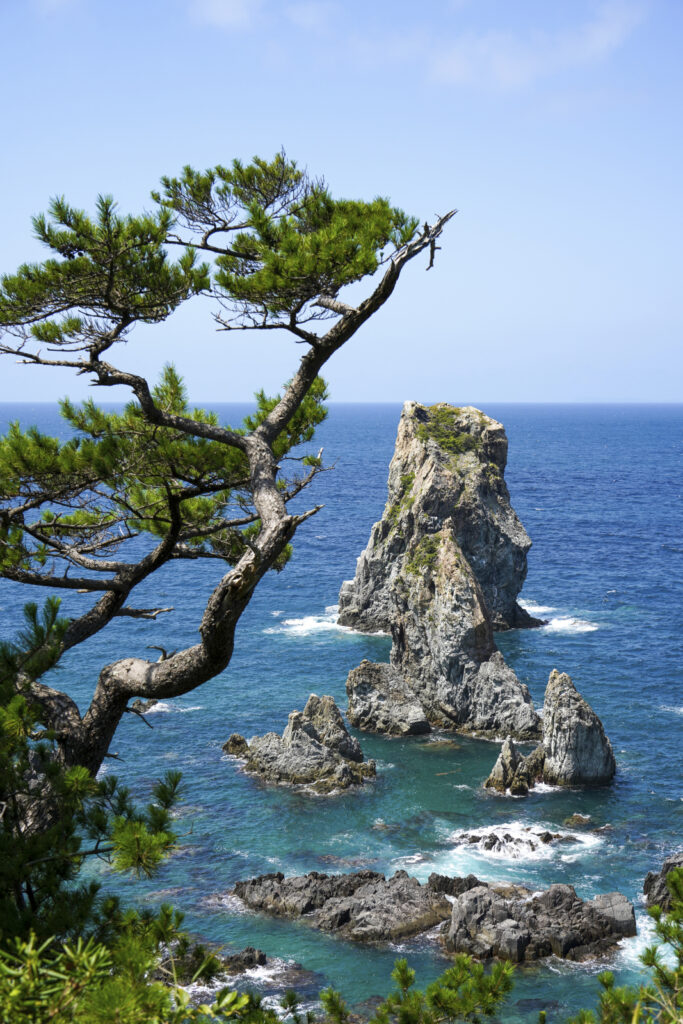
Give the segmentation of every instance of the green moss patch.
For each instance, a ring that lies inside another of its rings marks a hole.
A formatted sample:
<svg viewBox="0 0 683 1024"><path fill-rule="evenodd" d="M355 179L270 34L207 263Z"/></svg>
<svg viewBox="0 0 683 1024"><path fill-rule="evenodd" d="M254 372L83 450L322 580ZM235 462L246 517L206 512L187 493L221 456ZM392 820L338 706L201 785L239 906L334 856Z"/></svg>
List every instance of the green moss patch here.
<svg viewBox="0 0 683 1024"><path fill-rule="evenodd" d="M404 568L406 572L415 575L419 575L434 568L436 562L441 541L441 535L427 535L421 539Z"/></svg>
<svg viewBox="0 0 683 1024"><path fill-rule="evenodd" d="M453 455L460 455L470 451L479 451L483 445L480 438L459 430L458 417L462 409L444 404L437 404L427 408L427 421L418 424L416 435L420 441L426 444L430 439L435 441L442 449Z"/></svg>
<svg viewBox="0 0 683 1024"><path fill-rule="evenodd" d="M410 472L400 477L400 496L399 500L391 505L385 513L385 517L389 522L392 530L398 528L398 522L401 511L411 506L414 502L414 498L411 494L411 492L415 476L415 472Z"/></svg>

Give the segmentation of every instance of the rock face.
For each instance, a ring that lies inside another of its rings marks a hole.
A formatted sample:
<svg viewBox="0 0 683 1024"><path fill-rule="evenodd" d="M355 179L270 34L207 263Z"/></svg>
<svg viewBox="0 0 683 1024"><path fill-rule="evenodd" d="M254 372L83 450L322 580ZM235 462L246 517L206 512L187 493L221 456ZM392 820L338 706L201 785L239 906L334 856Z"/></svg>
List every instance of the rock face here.
<svg viewBox="0 0 683 1024"><path fill-rule="evenodd" d="M526 757L519 754L510 738L504 742L498 759L484 786L503 792L509 791L514 795L524 795L538 782L561 786L602 785L609 783L614 775L616 767L613 751L599 718L578 692L569 676L553 669L546 690L544 705L542 744Z"/></svg>
<svg viewBox="0 0 683 1024"><path fill-rule="evenodd" d="M394 941L417 934L447 920L451 913L451 905L442 893L423 885L403 871L397 871L391 879L373 871L361 871L351 874L330 876L316 872L286 879L282 873L264 875L235 885L234 893L251 908L280 916L301 918L311 926L358 941Z"/></svg>
<svg viewBox="0 0 683 1024"><path fill-rule="evenodd" d="M292 711L282 736L272 732L248 741L238 734L232 734L223 749L226 753L246 759L245 770L255 774L269 782L307 786L319 793L328 793L362 783L376 774L375 761L365 762L358 741L349 734L339 710L332 697L311 694L303 712Z"/></svg>
<svg viewBox="0 0 683 1024"><path fill-rule="evenodd" d="M644 882L643 889L646 899L647 906L659 905L665 912L671 908L671 896L666 884L666 878L669 872L676 868L683 868L683 852L670 856L664 863L662 869L658 872L648 872Z"/></svg>
<svg viewBox="0 0 683 1024"><path fill-rule="evenodd" d="M545 750L542 744L526 757L519 753L512 740L509 736L503 744L498 758L489 776L484 783L485 788L490 788L502 793L509 791L514 796L524 796L539 781L543 781L543 767L545 760Z"/></svg>
<svg viewBox="0 0 683 1024"><path fill-rule="evenodd" d="M619 892L596 896L593 900L582 901L570 885L552 885L546 892L535 894L521 886L499 886L480 883L457 896L453 905L451 920L445 928L445 945L450 952L462 952L485 959L493 956L518 962L538 959L552 954L572 960L579 960L608 950L622 937L636 935L634 908Z"/></svg>
<svg viewBox="0 0 683 1024"><path fill-rule="evenodd" d="M364 729L397 734L413 732L423 718L436 725L486 736L508 733L523 740L540 736L540 725L527 690L505 663L494 642L493 630L536 624L515 602L526 576L526 555L531 542L511 507L503 475L507 454L507 441L502 425L475 409L438 405L431 408L405 403L389 475L389 498L381 521L373 527L369 545L359 558L355 579L342 584L339 622L357 629L392 633L391 669L365 662L352 673L347 684L352 720Z"/></svg>
<svg viewBox="0 0 683 1024"><path fill-rule="evenodd" d="M503 426L473 407L456 408L442 403L428 408L408 401L403 408L388 484L388 500L382 520L374 525L368 546L360 557L355 579L344 584L340 596L340 623L359 629L389 631L393 618L392 593L395 576L401 575L402 563L411 540L432 534L443 522L450 521L453 539L474 572L495 629L500 629L537 624L516 602L527 573L527 553L532 543L511 506L503 474L506 466L508 443Z"/></svg>
<svg viewBox="0 0 683 1024"><path fill-rule="evenodd" d="M616 769L612 748L599 718L577 691L569 675L552 670L545 693L543 726L543 744L546 754L543 772L544 781L558 785L602 785L612 780Z"/></svg>
<svg viewBox="0 0 683 1024"><path fill-rule="evenodd" d="M428 733L432 730L422 707L401 675L388 664L374 663L364 660L358 668L350 672L346 685L348 697L348 716L350 723L359 729L392 735L408 735Z"/></svg>

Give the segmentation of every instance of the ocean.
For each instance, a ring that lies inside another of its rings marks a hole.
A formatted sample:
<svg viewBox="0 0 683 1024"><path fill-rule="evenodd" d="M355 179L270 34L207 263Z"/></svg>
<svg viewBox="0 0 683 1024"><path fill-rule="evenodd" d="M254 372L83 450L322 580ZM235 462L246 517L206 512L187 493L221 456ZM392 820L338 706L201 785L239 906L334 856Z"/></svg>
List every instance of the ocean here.
<svg viewBox="0 0 683 1024"><path fill-rule="evenodd" d="M358 790L326 798L257 782L220 750L230 733L282 732L290 710L302 708L310 693L331 694L345 710L345 676L363 659L388 660L389 638L358 634L336 625L335 609L340 583L354 574L355 562L384 506L400 405L333 405L314 442L329 466L298 503L324 508L298 530L290 565L262 582L239 625L233 662L221 676L182 698L158 704L149 716L153 731L133 715L123 719L112 746L122 760L105 764L141 798L169 767L183 771L184 789L178 820L180 848L149 883L122 879L97 864L102 880L129 900L155 905L168 900L185 912L187 929L234 952L249 944L264 949L269 961L240 982L271 995L294 983L308 1001L325 985L334 985L353 1005L389 991L394 960L405 956L424 986L448 966L435 933L393 946L358 946L285 920L247 913L230 892L235 882L265 872L347 871L368 868L389 873L403 867L423 882L433 872L518 881L537 891L554 882L571 883L582 898L618 889L635 902L639 933L606 958L574 965L556 959L517 968L515 988L499 1018L509 1024L535 1021L542 1007L553 1024L597 1002L599 972L610 968L621 983L640 977L638 956L653 936L641 893L644 876L683 844L683 720L682 649L683 505L681 501L682 405L491 405L482 408L505 425L509 440L507 481L514 507L533 541L521 603L549 623L538 629L498 634L498 645L539 706L552 668L567 672L600 717L615 751L618 769L613 785L593 791L544 789L523 798L504 797L482 790L500 745L452 735L452 744L431 744L427 738L391 739L357 733L366 756L377 759L378 778ZM136 601L175 607L153 623L123 619L66 656L50 680L85 706L101 665L123 656L154 656L150 643L174 649L195 641L202 607L220 573L216 563L167 566L142 588ZM64 434L55 405L0 405L0 428L15 418ZM42 595L0 580L0 633L10 637L18 626L22 602ZM501 854L459 840L473 829L519 837ZM538 826L576 840L530 849L527 828ZM214 406L224 422L237 423L248 406ZM588 828L572 828L563 824L573 812L591 815ZM66 595L63 610L83 608L83 597Z"/></svg>

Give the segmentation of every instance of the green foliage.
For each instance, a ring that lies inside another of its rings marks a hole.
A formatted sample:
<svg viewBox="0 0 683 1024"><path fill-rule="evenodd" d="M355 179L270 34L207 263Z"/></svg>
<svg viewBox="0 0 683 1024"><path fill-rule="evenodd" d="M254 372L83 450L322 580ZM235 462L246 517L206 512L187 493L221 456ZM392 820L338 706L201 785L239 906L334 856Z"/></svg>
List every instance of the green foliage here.
<svg viewBox="0 0 683 1024"><path fill-rule="evenodd" d="M412 506L414 499L411 495L415 474L414 472L410 472L400 477L400 494L399 498L396 502L389 506L385 513L386 518L389 520L391 529L397 529L400 515L403 510Z"/></svg>
<svg viewBox="0 0 683 1024"><path fill-rule="evenodd" d="M4 809L0 819L0 943L14 937L26 939L32 932L41 943L46 937L79 935L95 927L98 885L78 881L78 872L86 856L99 856L111 861L116 868L150 876L176 841L171 826L171 811L179 795L180 773L171 771L153 789L153 799L144 810L133 805L128 791L112 775L96 781L83 766L63 767L58 758L54 734L41 726L41 709L38 701L29 698L29 683L54 666L61 652L61 639L69 622L59 617L59 602L51 597L40 614L33 603L25 607L25 627L14 642L0 643L0 806Z"/></svg>
<svg viewBox="0 0 683 1024"><path fill-rule="evenodd" d="M458 430L457 419L461 409L440 403L429 407L427 411L428 417L427 421L419 424L416 431L417 438L425 444L430 440L434 441L444 450L455 456L471 451L477 451L481 449L482 445L481 439L468 433Z"/></svg>
<svg viewBox="0 0 683 1024"><path fill-rule="evenodd" d="M410 558L405 566L405 572L415 575L420 575L427 571L431 571L434 567L436 563L442 538L440 535L426 535L419 542L411 554Z"/></svg>
<svg viewBox="0 0 683 1024"><path fill-rule="evenodd" d="M51 200L48 213L34 218L33 225L37 238L58 256L40 264L22 265L15 275L5 275L0 282L0 325L30 324L30 335L38 342L51 345L69 344L88 328L88 317L124 328L135 321L153 323L163 320L187 297L209 287L208 267L197 266L194 252L188 248L175 263L168 259L165 244L173 219L169 210L161 208L156 214L120 217L112 197L100 196L97 201L95 219L71 207L61 197Z"/></svg>
<svg viewBox="0 0 683 1024"><path fill-rule="evenodd" d="M149 975L156 967L158 956L157 950L124 932L110 945L80 939L57 948L47 940L39 945L32 934L27 940L17 939L7 949L0 949L0 1024L114 1024L198 1024L214 1020L225 1021L233 1018L258 1021L263 1015L250 1013L252 998L226 989L219 991L212 1005L190 1006L188 992L174 984L169 985L149 979Z"/></svg>
<svg viewBox="0 0 683 1024"><path fill-rule="evenodd" d="M470 957L462 954L456 957L453 965L423 991L414 989L415 973L404 959L396 961L392 975L397 987L377 1009L369 1024L438 1024L445 1021L476 1021L482 1016L492 1016L513 987L513 966L508 962L494 964L490 973L486 973L482 964L474 962ZM349 1017L348 1008L337 992L327 990L321 994L321 1001L328 1017L335 1024L347 1024Z"/></svg>
<svg viewBox="0 0 683 1024"><path fill-rule="evenodd" d="M675 868L666 879L671 898L671 907L665 914L658 905L648 911L655 921L655 933L661 945L654 945L647 948L641 957L642 964L651 971L650 981L641 986L616 986L612 972L604 972L598 979L602 987L597 1011L582 1010L569 1024L679 1024L683 1019L683 868Z"/></svg>
<svg viewBox="0 0 683 1024"><path fill-rule="evenodd" d="M257 519L245 528L230 525L250 517L251 487L248 462L241 450L204 438L149 423L137 402L130 402L121 413L103 411L90 399L78 407L63 399L60 412L78 436L63 443L32 428L23 432L16 422L0 441L0 489L6 499L19 498L41 511L40 521L26 522L24 516L3 520L0 510L0 573L40 571L68 560L74 548L108 555L142 532L160 540L171 535L195 556L217 556L233 566L258 536L260 525ZM275 458L285 458L291 449L310 440L327 413L325 381L318 377L285 428L272 445ZM189 406L184 386L174 367L167 364L152 395L160 407L195 423L218 424L216 414ZM269 398L261 391L257 396L258 412L246 418L242 433L256 429L282 397ZM285 550L273 567L277 572L287 562L291 549ZM282 477L283 490L291 485Z"/></svg>
<svg viewBox="0 0 683 1024"><path fill-rule="evenodd" d="M316 427L326 418L328 410L324 403L328 396L327 383L320 377L316 377L297 410L289 420L286 427L271 445L275 458L282 458L294 447L312 440ZM271 397L266 396L262 389L255 396L257 403L257 412L244 418L244 426L247 431L254 431L262 424L270 412L278 405L282 398L281 394ZM316 463L316 459L308 457L307 464L312 465ZM287 382L286 387L292 382Z"/></svg>
<svg viewBox="0 0 683 1024"><path fill-rule="evenodd" d="M335 296L342 287L375 272L385 246L400 247L414 237L418 221L390 205L386 199L377 198L368 203L348 200L333 200L322 181L312 181L281 153L270 162L256 158L247 166L236 160L228 167L220 166L202 173L187 166L179 178L162 178L162 190L153 197L192 227L223 225L223 230L234 230L229 249L216 257L215 281L230 301L248 309L256 309L268 316L299 314L304 305L321 295Z"/></svg>

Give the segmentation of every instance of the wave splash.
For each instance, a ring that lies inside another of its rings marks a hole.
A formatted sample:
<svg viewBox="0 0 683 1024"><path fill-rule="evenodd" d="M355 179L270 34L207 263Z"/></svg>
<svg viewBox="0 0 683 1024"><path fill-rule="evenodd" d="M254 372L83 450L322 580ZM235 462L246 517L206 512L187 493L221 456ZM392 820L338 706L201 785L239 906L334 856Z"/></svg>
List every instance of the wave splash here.
<svg viewBox="0 0 683 1024"><path fill-rule="evenodd" d="M316 633L327 632L352 632L350 627L339 625L337 621L338 611L338 605L326 606L324 615L309 615L297 618L282 619L277 625L268 627L262 631L266 634L287 634L295 636L309 636Z"/></svg>
<svg viewBox="0 0 683 1024"><path fill-rule="evenodd" d="M159 701L154 705L143 712L145 716L157 713L187 713L200 710L203 710L203 706L198 705L185 707L172 704L163 701Z"/></svg>
<svg viewBox="0 0 683 1024"><path fill-rule="evenodd" d="M544 617L551 616L544 626L540 627L541 631L551 633L570 634L592 632L600 628L597 623L574 616L560 614L553 617L551 613L559 611L556 607L537 603L531 600L524 601L520 600L519 605L531 615L538 617Z"/></svg>

